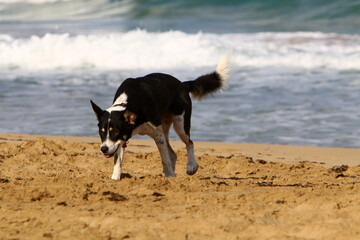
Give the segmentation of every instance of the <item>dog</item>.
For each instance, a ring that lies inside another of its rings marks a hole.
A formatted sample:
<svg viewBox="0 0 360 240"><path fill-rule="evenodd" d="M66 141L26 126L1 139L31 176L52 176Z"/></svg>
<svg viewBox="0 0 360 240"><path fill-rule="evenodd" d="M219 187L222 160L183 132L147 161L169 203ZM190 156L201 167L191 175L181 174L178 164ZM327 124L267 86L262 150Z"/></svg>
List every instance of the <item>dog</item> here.
<svg viewBox="0 0 360 240"><path fill-rule="evenodd" d="M91 104L98 121L99 134L101 139L100 151L107 158L114 156L114 164L113 173L111 178L115 180L120 180L122 167L126 145L130 138L135 135L147 135L154 139L161 156L163 171L166 177L175 177L175 168L177 156L169 143L169 130L172 124L176 133L185 144L187 152L187 174L192 175L196 173L199 166L195 158L194 149L194 145L190 137L192 102L190 96L190 92L193 98L200 100L226 87L230 72L229 57L227 53L218 63L215 71L209 74L203 75L194 80L182 82L170 75L162 73L152 73L143 77L126 79L117 90L113 102L112 106L104 110L99 107L90 99Z"/></svg>

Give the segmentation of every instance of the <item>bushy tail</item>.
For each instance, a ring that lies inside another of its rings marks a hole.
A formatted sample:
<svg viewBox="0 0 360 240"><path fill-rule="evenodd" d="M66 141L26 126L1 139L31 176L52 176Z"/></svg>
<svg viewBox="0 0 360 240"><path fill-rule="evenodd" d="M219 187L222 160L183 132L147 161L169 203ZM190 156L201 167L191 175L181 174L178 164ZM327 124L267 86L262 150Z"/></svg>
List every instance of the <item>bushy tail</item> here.
<svg viewBox="0 0 360 240"><path fill-rule="evenodd" d="M227 82L229 78L230 74L230 67L229 63L230 59L230 54L228 53L221 58L216 68L215 72L209 74L203 75L192 81L183 82L186 86L193 97L200 100L209 95L227 86Z"/></svg>

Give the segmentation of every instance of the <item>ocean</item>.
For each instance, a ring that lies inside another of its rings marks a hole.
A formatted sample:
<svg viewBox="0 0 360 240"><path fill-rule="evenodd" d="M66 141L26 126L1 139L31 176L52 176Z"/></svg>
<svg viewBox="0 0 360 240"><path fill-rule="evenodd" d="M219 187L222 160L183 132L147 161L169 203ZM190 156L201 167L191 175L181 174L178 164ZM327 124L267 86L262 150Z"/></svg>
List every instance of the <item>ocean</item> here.
<svg viewBox="0 0 360 240"><path fill-rule="evenodd" d="M193 109L191 134L194 141L240 142L341 147L360 147L360 1L296 0L191 1L97 0L0 0L0 132L88 136L97 136L97 122L89 102L90 98L103 108L111 106L114 93L123 80L129 77L137 77L153 72L162 72L171 74L183 81L190 80L214 70L219 59L230 50L232 70L228 88L204 101L193 101ZM172 140L179 139L173 133Z"/></svg>

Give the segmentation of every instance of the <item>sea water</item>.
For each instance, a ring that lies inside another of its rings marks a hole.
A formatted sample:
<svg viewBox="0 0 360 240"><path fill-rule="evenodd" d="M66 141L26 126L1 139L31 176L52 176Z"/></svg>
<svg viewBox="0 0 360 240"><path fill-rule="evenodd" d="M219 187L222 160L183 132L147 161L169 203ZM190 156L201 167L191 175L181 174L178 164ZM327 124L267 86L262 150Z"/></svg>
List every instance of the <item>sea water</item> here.
<svg viewBox="0 0 360 240"><path fill-rule="evenodd" d="M227 52L231 52L231 75L228 88L203 101L193 101L193 109L191 135L194 141L244 142L344 147L360 147L359 111L360 95L360 2L348 0L342 1L260 1L210 1L68 0L0 0L0 132L89 136L97 136L96 119L89 102L90 98L103 108L111 106L114 93L123 80L129 77L137 77L153 72L163 72L173 75L182 81L194 79L200 75L214 71L218 60ZM171 139L178 138L172 133Z"/></svg>

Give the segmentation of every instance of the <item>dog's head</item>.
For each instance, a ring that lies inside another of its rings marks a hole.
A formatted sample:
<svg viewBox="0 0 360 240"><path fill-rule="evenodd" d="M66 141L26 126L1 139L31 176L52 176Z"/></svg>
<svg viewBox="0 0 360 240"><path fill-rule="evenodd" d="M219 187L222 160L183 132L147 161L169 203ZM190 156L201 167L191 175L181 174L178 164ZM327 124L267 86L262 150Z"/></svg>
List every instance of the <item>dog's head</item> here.
<svg viewBox="0 0 360 240"><path fill-rule="evenodd" d="M117 152L118 148L127 142L130 138L135 127L136 118L136 114L126 109L126 102L120 103L114 102L113 106L105 110L102 109L90 100L93 109L98 120L99 133L101 140L101 144L100 149L104 156L108 158L113 156Z"/></svg>

